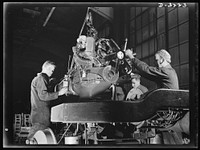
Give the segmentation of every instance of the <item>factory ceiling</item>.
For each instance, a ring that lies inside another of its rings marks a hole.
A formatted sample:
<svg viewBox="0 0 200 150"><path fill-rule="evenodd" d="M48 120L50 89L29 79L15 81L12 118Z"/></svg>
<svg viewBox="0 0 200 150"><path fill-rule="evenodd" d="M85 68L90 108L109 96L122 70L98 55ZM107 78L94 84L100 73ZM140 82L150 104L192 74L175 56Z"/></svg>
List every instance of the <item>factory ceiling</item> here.
<svg viewBox="0 0 200 150"><path fill-rule="evenodd" d="M85 17L87 7L51 7L39 6L41 7L17 5L10 9L7 13L11 13L7 15L12 15L9 23L12 23L7 27L12 27L13 51L14 56L17 60L21 61L21 59L17 59L17 57L22 57L27 60L30 59L34 62L42 61L46 57L48 58L49 56L57 58L58 56L61 60L66 58L65 52L66 53L70 52L69 48L74 44L79 33Z"/></svg>
<svg viewBox="0 0 200 150"><path fill-rule="evenodd" d="M37 68L45 59L52 59L59 60L58 63L63 63L63 61L67 62L67 58L69 54L73 54L71 48L76 44L76 40L81 30L86 14L87 10L87 6L60 6L36 5L12 5L7 7L5 18L6 25L5 28L8 33L11 33L12 45L12 50L14 65L18 65L21 67L29 67L30 64ZM105 19L99 15L93 13L94 17L96 17L98 21L103 22Z"/></svg>
<svg viewBox="0 0 200 150"><path fill-rule="evenodd" d="M72 53L72 46L74 46L79 35L85 19L88 7L80 5L63 5L65 6L58 5L54 5L18 4L12 4L10 5L6 5L4 10L4 37L5 45L4 49L6 68L5 76L9 78L10 85L7 86L15 99L13 105L20 104L18 105L25 104L23 105L29 104L30 94L30 85L31 81L36 74L41 71L41 66L43 62L49 59L55 61L58 67L54 73L54 77L61 78L66 73L67 69L68 62L68 58ZM99 15L94 13L94 17L100 22L104 22L106 19ZM26 99L27 103L23 103Z"/></svg>

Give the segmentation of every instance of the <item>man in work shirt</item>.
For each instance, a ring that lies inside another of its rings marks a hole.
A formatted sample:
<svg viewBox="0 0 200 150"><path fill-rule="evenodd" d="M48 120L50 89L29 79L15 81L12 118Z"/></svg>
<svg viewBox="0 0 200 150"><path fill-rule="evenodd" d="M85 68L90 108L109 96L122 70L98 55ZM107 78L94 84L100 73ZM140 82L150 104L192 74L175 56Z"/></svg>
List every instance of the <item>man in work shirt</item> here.
<svg viewBox="0 0 200 150"><path fill-rule="evenodd" d="M142 77L138 74L132 74L131 77L132 88L128 93L126 99L127 100L135 100L139 99L141 95L147 92L148 92L148 90L145 86L141 85L140 77Z"/></svg>
<svg viewBox="0 0 200 150"><path fill-rule="evenodd" d="M56 66L54 62L50 61L47 61L43 64L41 73L38 73L36 77L35 76L31 83L31 114L30 120L32 125L28 136L26 142L27 144L31 144L31 143L33 139L32 139L35 133L39 130L43 130L48 127L50 126L50 101L54 100L58 98L58 96L64 95L67 91L69 89L65 88L62 88L60 91L56 92L50 92L50 78L52 75L54 71Z"/></svg>
<svg viewBox="0 0 200 150"><path fill-rule="evenodd" d="M158 67L153 67L148 65L144 62L134 57L133 53L129 48L125 53L129 58L132 62L133 66L137 69L142 76L152 81L156 82L157 86L157 88L177 89L179 89L178 77L177 76L176 72L172 67L170 64L171 62L171 57L169 53L166 50L162 49L158 51L155 55L155 57Z"/></svg>
<svg viewBox="0 0 200 150"><path fill-rule="evenodd" d="M139 72L142 76L152 81L156 82L157 86L157 88L161 88L174 89L178 90L179 88L178 78L176 72L172 67L170 64L171 62L171 57L169 53L166 50L162 49L157 52L156 51L155 57L158 67L153 67L148 65L144 62L140 61L139 59L135 58L132 51L128 49L125 53L129 58L131 61L133 65ZM181 135L183 132L187 134L189 134L189 123L188 125L189 119L189 112L187 112L185 116L180 120L178 121L181 127L177 127L181 130L175 133L178 135ZM176 141L178 144L183 143L183 139L181 138ZM169 132L166 134L171 138L175 136ZM166 137L162 137L169 143L170 143L169 139L166 139Z"/></svg>

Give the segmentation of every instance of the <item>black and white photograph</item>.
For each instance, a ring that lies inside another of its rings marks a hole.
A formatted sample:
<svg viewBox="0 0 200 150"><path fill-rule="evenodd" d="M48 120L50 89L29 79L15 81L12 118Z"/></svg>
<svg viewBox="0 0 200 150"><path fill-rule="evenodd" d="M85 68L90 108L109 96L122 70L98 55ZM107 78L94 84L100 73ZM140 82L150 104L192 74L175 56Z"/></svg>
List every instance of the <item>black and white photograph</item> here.
<svg viewBox="0 0 200 150"><path fill-rule="evenodd" d="M10 148L198 148L198 89L199 68L198 63L199 47L198 43L199 37L199 5L195 2L3 2L3 103L2 107L3 113L3 148Z"/></svg>

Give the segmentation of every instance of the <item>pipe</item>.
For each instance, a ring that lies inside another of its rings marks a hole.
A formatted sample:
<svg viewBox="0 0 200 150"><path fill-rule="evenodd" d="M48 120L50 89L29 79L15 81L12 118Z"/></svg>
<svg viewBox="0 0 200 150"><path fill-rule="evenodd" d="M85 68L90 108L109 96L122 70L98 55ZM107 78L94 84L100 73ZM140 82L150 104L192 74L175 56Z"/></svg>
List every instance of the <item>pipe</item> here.
<svg viewBox="0 0 200 150"><path fill-rule="evenodd" d="M80 34L81 35L86 21L90 7L88 7L87 10L85 19L80 32L79 35L80 38Z"/></svg>
<svg viewBox="0 0 200 150"><path fill-rule="evenodd" d="M45 27L52 14L56 7L52 7L52 8L45 21L43 25L43 27Z"/></svg>

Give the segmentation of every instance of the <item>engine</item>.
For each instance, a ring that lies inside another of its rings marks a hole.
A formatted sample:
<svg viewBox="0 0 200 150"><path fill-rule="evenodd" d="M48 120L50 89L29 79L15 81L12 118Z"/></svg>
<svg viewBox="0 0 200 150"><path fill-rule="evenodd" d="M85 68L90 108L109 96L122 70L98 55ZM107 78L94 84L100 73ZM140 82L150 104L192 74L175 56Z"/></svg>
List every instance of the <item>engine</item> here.
<svg viewBox="0 0 200 150"><path fill-rule="evenodd" d="M35 144L58 144L62 145L67 144L93 144L120 143L132 141L132 143L139 144L162 144L165 137L163 133L171 131L181 134L183 133L187 135L189 134L189 112L188 108L189 104L189 91L185 90L178 90L160 89L152 91L143 98L138 101L125 101L127 102L110 100L108 101L103 101L103 99L96 101L95 96L99 95L103 95L106 90L117 82L120 76L119 66L124 64L125 73L128 74L131 72L131 68L128 62L125 58L124 50L120 49L113 39L97 38L97 32L93 26L91 20L86 17L87 33L79 35L76 45L72 47L73 55L68 71L62 81L55 86L55 91L59 91L63 86L68 88L67 96L73 95L77 96L78 101L66 102L53 107L51 110L51 121L54 123L53 132L50 128L43 131L38 131L35 136ZM126 50L127 39L124 48ZM182 142L181 144L187 144L187 142ZM41 140L39 137L45 137Z"/></svg>

